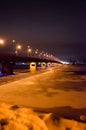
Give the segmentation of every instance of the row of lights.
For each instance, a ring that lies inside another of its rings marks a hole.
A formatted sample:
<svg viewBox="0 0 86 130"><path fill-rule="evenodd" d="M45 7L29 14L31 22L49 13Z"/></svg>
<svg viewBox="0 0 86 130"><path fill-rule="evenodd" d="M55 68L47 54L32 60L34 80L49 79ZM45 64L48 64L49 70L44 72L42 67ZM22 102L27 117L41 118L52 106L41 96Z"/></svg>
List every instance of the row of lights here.
<svg viewBox="0 0 86 130"><path fill-rule="evenodd" d="M45 53L44 51L40 52L39 51L38 49L33 50L30 46L27 46L27 54L30 54L26 56L33 56L31 55L32 53L36 55L33 55L36 57L48 59L54 60L58 61L57 57L55 57L51 54ZM15 47L15 54L18 55L18 50L19 52L22 48L23 47L19 44L16 45L15 42L16 43L15 39L14 41L13 39L12 44L13 42L16 46ZM0 39L0 45L4 45L5 41L4 43L4 40Z"/></svg>

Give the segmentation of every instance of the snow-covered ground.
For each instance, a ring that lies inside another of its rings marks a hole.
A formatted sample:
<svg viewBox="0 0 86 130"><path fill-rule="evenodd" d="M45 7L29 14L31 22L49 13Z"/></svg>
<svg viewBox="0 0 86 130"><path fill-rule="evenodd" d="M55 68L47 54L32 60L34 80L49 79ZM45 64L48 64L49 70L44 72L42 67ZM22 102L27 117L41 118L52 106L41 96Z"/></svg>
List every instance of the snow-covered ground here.
<svg viewBox="0 0 86 130"><path fill-rule="evenodd" d="M72 120L67 119L60 117L59 116L52 113L47 113L49 114L43 113L45 114L39 113L37 113L32 110L33 109L20 107L16 105L13 105L15 106L3 103L1 103L0 106L0 130L86 130L86 124L81 122L79 122ZM82 117L82 119L86 118L86 117Z"/></svg>
<svg viewBox="0 0 86 130"><path fill-rule="evenodd" d="M4 129L5 130L86 130L86 76L85 71L86 73L86 67L79 67L75 66L61 65L62 66L58 66L55 68L51 68L50 70L43 73L37 73L37 75L31 74L31 76L30 77L29 73L16 75L5 77L0 78L1 82L0 89L0 103L1 101L0 105L0 130ZM7 83L6 80L8 81L9 80L11 82ZM3 79L3 83L2 81L1 79ZM13 78L13 83L12 81Z"/></svg>

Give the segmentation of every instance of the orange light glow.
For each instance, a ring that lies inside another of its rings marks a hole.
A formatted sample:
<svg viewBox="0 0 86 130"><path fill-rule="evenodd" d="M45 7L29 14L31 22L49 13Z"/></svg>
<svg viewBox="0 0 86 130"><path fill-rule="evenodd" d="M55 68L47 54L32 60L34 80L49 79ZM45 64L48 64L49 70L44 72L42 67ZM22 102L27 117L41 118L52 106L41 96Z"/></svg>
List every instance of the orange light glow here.
<svg viewBox="0 0 86 130"><path fill-rule="evenodd" d="M4 40L0 39L0 45L3 45L4 44Z"/></svg>

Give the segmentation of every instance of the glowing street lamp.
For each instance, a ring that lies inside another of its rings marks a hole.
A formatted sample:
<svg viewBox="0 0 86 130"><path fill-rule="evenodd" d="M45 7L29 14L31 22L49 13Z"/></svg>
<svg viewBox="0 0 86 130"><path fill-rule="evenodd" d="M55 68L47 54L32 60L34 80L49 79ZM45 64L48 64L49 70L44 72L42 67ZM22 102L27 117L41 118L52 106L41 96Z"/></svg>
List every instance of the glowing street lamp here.
<svg viewBox="0 0 86 130"><path fill-rule="evenodd" d="M19 50L21 50L21 45L17 45L16 49Z"/></svg>
<svg viewBox="0 0 86 130"><path fill-rule="evenodd" d="M35 50L35 54L38 54L37 50L36 52Z"/></svg>
<svg viewBox="0 0 86 130"><path fill-rule="evenodd" d="M17 45L16 47L16 51L15 52L17 56L18 52L18 51L22 49L22 46L21 45Z"/></svg>
<svg viewBox="0 0 86 130"><path fill-rule="evenodd" d="M12 42L15 43L17 41L13 40Z"/></svg>
<svg viewBox="0 0 86 130"><path fill-rule="evenodd" d="M0 39L0 45L3 45L4 44L4 40Z"/></svg>
<svg viewBox="0 0 86 130"><path fill-rule="evenodd" d="M32 51L30 47L28 50L29 53Z"/></svg>
<svg viewBox="0 0 86 130"><path fill-rule="evenodd" d="M45 52L43 56L45 57L46 56Z"/></svg>
<svg viewBox="0 0 86 130"><path fill-rule="evenodd" d="M36 49L35 52L35 54L38 54L38 49Z"/></svg>
<svg viewBox="0 0 86 130"><path fill-rule="evenodd" d="M38 53L38 49L36 49L34 53L35 55L33 56L37 57L39 52Z"/></svg>
<svg viewBox="0 0 86 130"><path fill-rule="evenodd" d="M28 53L30 57L32 50L31 48L28 48Z"/></svg>

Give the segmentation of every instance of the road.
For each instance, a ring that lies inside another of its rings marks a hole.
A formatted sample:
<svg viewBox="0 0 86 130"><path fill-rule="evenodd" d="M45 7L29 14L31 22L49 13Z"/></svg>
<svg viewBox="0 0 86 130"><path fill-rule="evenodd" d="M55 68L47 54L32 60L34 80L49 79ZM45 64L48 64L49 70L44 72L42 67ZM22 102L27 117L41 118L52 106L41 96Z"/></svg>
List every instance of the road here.
<svg viewBox="0 0 86 130"><path fill-rule="evenodd" d="M84 69L80 67L71 67L67 65L60 65L55 68L51 68L48 72L48 69L46 72L40 73L36 75L24 77L24 79L19 79L19 80L8 83L1 85L0 86L0 102L3 102L15 104L22 106L28 107L43 108L60 107L64 107L68 106L74 108L86 108L86 77L85 73L83 74L79 74L76 72L83 72L82 70L86 69L84 67ZM22 75L23 77L23 74Z"/></svg>

